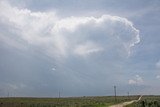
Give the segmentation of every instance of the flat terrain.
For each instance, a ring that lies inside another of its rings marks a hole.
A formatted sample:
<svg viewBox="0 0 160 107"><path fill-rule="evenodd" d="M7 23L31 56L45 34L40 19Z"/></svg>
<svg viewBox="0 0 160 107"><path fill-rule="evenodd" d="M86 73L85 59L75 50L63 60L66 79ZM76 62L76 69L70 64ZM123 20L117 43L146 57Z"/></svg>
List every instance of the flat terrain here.
<svg viewBox="0 0 160 107"><path fill-rule="evenodd" d="M116 102L115 99L113 96L98 96L96 97L77 97L61 98L0 98L0 107L108 107L108 106L124 102L134 100L139 98L139 96L129 96L131 97L123 96L118 96Z"/></svg>

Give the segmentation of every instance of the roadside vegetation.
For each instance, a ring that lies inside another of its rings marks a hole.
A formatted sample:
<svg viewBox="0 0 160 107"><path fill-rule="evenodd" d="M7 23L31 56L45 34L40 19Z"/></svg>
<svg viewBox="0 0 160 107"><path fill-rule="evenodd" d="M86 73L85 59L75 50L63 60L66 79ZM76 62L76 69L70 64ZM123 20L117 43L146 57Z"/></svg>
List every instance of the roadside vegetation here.
<svg viewBox="0 0 160 107"><path fill-rule="evenodd" d="M126 106L127 107L160 107L160 96L143 96L141 100L138 102L136 102L130 105Z"/></svg>

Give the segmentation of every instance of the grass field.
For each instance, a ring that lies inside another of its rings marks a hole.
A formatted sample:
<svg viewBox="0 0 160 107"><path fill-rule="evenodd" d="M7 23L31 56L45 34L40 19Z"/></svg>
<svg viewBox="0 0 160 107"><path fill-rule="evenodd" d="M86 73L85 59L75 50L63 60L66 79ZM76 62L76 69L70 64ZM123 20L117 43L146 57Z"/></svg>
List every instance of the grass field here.
<svg viewBox="0 0 160 107"><path fill-rule="evenodd" d="M61 98L0 98L0 107L107 107L107 106L122 102L132 100L134 99L138 99L139 96L130 96L129 98L126 96L119 96L117 97L117 101L115 101L115 98L111 96L104 96L102 97L77 97Z"/></svg>
<svg viewBox="0 0 160 107"><path fill-rule="evenodd" d="M137 102L127 106L125 107L160 107L160 96L143 96L141 100L142 101Z"/></svg>

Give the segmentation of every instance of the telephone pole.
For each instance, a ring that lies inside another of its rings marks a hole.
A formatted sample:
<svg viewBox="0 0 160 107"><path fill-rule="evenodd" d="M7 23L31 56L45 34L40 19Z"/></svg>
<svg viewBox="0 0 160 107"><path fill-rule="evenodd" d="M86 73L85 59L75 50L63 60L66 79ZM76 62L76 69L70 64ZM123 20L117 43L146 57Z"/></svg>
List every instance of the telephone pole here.
<svg viewBox="0 0 160 107"><path fill-rule="evenodd" d="M116 94L116 86L114 86L114 90L115 98L115 103L117 101Z"/></svg>
<svg viewBox="0 0 160 107"><path fill-rule="evenodd" d="M61 96L60 94L61 94L59 90L59 99Z"/></svg>
<svg viewBox="0 0 160 107"><path fill-rule="evenodd" d="M129 99L130 99L129 95L130 96L128 91L128 100Z"/></svg>
<svg viewBox="0 0 160 107"><path fill-rule="evenodd" d="M8 91L7 97L9 97L9 93Z"/></svg>

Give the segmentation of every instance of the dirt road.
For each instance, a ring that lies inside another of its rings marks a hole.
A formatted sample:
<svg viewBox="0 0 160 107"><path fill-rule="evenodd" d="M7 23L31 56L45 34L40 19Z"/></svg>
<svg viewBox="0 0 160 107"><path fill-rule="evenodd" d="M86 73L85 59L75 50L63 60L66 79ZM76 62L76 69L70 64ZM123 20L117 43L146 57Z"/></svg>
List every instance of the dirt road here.
<svg viewBox="0 0 160 107"><path fill-rule="evenodd" d="M140 96L138 100L134 100L126 102L125 102L118 104L110 106L108 107L123 107L127 105L131 104L135 102L139 102L137 101L141 100L142 96Z"/></svg>

